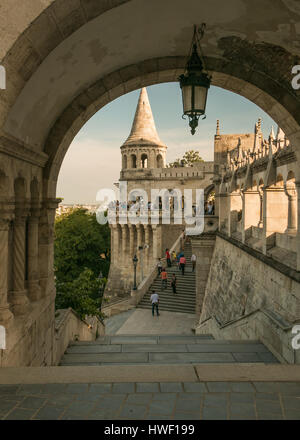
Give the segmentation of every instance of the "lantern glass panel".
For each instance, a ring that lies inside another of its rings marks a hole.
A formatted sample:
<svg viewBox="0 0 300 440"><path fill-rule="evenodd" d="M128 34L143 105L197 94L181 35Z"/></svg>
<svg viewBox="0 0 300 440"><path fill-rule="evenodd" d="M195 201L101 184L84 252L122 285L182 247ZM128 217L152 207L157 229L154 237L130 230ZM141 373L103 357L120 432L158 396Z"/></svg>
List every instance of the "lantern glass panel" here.
<svg viewBox="0 0 300 440"><path fill-rule="evenodd" d="M187 85L182 87L182 91L183 107L184 114L189 113L192 109L192 87L191 85Z"/></svg>
<svg viewBox="0 0 300 440"><path fill-rule="evenodd" d="M194 104L194 108L202 113L205 113L206 101L208 89L205 87L197 86L196 85L194 89L195 99Z"/></svg>

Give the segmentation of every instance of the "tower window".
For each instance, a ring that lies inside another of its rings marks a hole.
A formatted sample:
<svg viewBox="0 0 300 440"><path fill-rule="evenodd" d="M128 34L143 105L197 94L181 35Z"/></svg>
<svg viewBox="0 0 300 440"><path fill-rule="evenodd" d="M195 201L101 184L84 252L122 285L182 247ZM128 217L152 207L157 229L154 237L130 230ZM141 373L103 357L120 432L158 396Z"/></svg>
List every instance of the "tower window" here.
<svg viewBox="0 0 300 440"><path fill-rule="evenodd" d="M141 157L141 168L148 168L148 158L147 154L143 154Z"/></svg>
<svg viewBox="0 0 300 440"><path fill-rule="evenodd" d="M133 154L131 156L131 168L137 168L137 161L136 156L137 155Z"/></svg>

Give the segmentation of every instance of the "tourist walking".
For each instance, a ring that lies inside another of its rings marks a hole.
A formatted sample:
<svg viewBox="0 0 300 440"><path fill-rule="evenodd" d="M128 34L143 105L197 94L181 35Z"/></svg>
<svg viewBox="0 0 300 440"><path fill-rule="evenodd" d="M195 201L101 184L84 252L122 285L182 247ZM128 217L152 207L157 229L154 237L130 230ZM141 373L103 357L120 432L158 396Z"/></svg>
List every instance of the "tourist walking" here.
<svg viewBox="0 0 300 440"><path fill-rule="evenodd" d="M150 300L152 304L152 314L154 317L154 311L156 308L156 313L158 317L159 315L159 308L158 310L159 302L159 297L158 293L155 292L155 290L152 290L152 294L151 295Z"/></svg>
<svg viewBox="0 0 300 440"><path fill-rule="evenodd" d="M172 253L172 259L171 263L175 262L176 264L177 256L175 249Z"/></svg>
<svg viewBox="0 0 300 440"><path fill-rule="evenodd" d="M180 252L177 256L177 260L178 270L180 270L180 259L183 255L183 252Z"/></svg>
<svg viewBox="0 0 300 440"><path fill-rule="evenodd" d="M184 257L184 253L180 259L180 266L182 273L183 276L184 274L186 262L186 258Z"/></svg>
<svg viewBox="0 0 300 440"><path fill-rule="evenodd" d="M157 267L158 271L158 275L160 275L162 270L162 263L160 257L158 260Z"/></svg>
<svg viewBox="0 0 300 440"><path fill-rule="evenodd" d="M172 291L173 289L173 294L176 294L176 289L177 279L175 274L173 272L171 283Z"/></svg>
<svg viewBox="0 0 300 440"><path fill-rule="evenodd" d="M161 274L162 286L162 290L167 288L167 285L168 275L165 269L166 268L163 268Z"/></svg>
<svg viewBox="0 0 300 440"><path fill-rule="evenodd" d="M194 254L192 254L191 258L192 268L192 272L194 272L196 264L196 255Z"/></svg>
<svg viewBox="0 0 300 440"><path fill-rule="evenodd" d="M168 267L171 267L171 259L169 250L167 247L166 252L166 258Z"/></svg>

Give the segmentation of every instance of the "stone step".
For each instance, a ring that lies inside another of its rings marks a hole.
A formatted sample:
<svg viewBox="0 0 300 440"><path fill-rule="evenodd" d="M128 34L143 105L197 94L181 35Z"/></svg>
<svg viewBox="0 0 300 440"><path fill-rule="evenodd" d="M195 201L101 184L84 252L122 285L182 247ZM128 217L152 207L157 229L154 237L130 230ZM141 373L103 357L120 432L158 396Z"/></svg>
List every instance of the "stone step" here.
<svg viewBox="0 0 300 440"><path fill-rule="evenodd" d="M194 344L199 343L205 341L214 341L213 336L209 334L199 335L172 335L168 334L156 335L127 335L124 334L120 335L107 335L99 338L95 341L73 341L70 345L75 346L83 345L87 345L118 344L152 344L172 344L183 343Z"/></svg>
<svg viewBox="0 0 300 440"><path fill-rule="evenodd" d="M114 344L110 345L106 344L100 345L101 344L87 345L75 345L71 346L67 349L66 354L91 354L114 353L133 353L146 352L150 353L154 352L175 353L219 353L225 352L246 353L256 352L257 353L264 353L268 352L267 348L263 345L258 343L256 344L244 344L240 342L235 344L219 344L219 341L213 341L213 343L189 344L151 344L151 346L143 344Z"/></svg>
<svg viewBox="0 0 300 440"><path fill-rule="evenodd" d="M211 335L142 335L140 336L130 335L103 336L93 343L89 342L76 342L69 346L61 361L61 365L84 365L88 366L95 365L138 365L161 364L182 364L205 363L279 363L276 359L260 341L222 341L214 340Z"/></svg>

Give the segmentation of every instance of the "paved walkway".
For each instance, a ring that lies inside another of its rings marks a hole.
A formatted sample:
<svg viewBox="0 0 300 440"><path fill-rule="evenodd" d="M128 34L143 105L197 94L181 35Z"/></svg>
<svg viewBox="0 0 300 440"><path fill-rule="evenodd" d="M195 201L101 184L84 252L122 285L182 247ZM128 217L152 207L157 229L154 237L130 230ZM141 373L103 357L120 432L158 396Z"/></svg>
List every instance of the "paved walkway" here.
<svg viewBox="0 0 300 440"><path fill-rule="evenodd" d="M161 311L159 316L152 316L151 310L141 309L133 309L133 311L125 312L115 317L109 318L106 322L107 327L112 327L111 319L113 321L115 334L137 335L174 334L182 335L193 334L192 329L194 327L196 320L196 315L192 314ZM119 323L121 327L117 328L117 323ZM114 334L109 332L105 334Z"/></svg>
<svg viewBox="0 0 300 440"><path fill-rule="evenodd" d="M0 382L13 385L0 385L0 419L5 420L101 420L193 420L240 419L244 420L277 419L293 419L300 420L300 380L296 382L300 376L298 367L275 364L253 364L231 364L173 365L123 366L53 367L13 369L5 369L5 377L0 378ZM109 338L125 338L125 335L162 335L190 335L196 316L178 313L162 312L160 317L152 317L150 310L135 309L108 319L106 329Z"/></svg>
<svg viewBox="0 0 300 440"><path fill-rule="evenodd" d="M133 420L138 419L149 420L153 419L172 420L238 419L246 420L267 419L293 419L300 420L300 383L246 382L209 382L193 383L189 382L163 383L136 383L74 384L20 385L0 385L0 420L22 420L26 419L37 420L89 420Z"/></svg>

